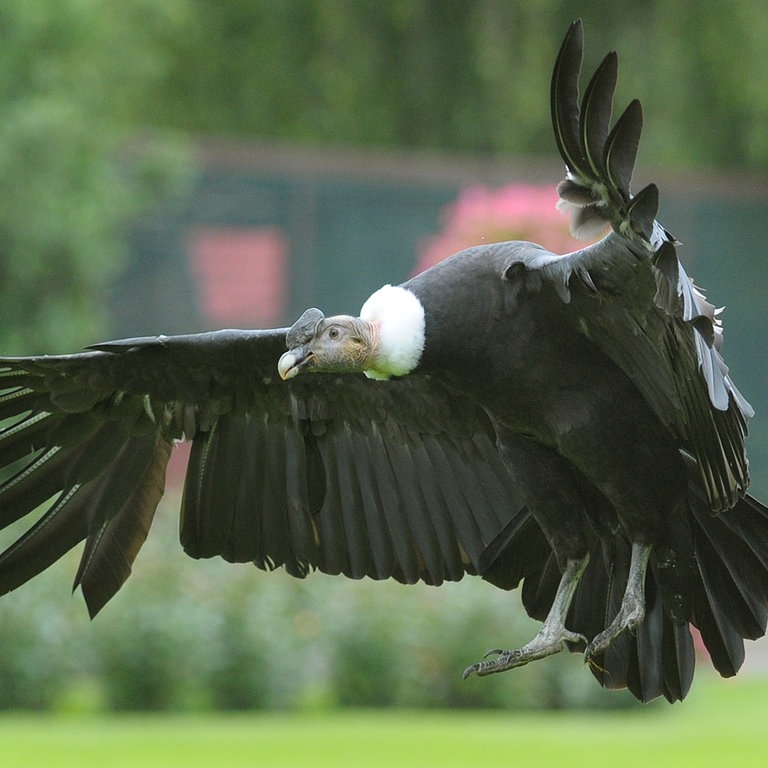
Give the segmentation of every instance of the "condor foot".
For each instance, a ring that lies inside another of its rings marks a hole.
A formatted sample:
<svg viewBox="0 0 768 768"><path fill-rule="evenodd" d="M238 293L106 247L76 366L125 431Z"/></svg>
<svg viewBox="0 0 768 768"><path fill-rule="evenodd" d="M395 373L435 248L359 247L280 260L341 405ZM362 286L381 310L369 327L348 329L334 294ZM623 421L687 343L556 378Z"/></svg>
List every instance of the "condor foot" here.
<svg viewBox="0 0 768 768"><path fill-rule="evenodd" d="M594 657L605 651L624 631L634 631L644 619L645 613L644 602L634 602L627 601L609 626L595 637L586 647L584 657L587 662Z"/></svg>
<svg viewBox="0 0 768 768"><path fill-rule="evenodd" d="M545 625L540 632L528 643L520 649L510 650L493 649L488 651L484 656L484 660L471 665L463 672L462 679L464 680L473 673L483 676L522 666L528 663L557 653L563 650L566 642L587 642L583 635L569 631L562 626L551 630ZM486 659L492 655L496 655L496 659Z"/></svg>
<svg viewBox="0 0 768 768"><path fill-rule="evenodd" d="M484 660L471 665L463 672L462 680L473 673L483 676L522 666L528 663L557 653L563 650L566 642L587 642L583 635L566 629L565 624L567 614L580 578L589 560L589 555L582 558L568 560L550 610L542 627L533 639L523 647L515 650L490 650L485 655ZM496 654L495 660L486 658Z"/></svg>

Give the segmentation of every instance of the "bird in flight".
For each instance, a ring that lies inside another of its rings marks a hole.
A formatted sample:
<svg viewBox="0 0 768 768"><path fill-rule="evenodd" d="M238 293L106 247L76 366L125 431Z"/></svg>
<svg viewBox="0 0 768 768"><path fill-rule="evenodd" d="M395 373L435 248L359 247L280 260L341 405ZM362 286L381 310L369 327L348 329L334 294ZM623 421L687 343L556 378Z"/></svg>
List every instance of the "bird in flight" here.
<svg viewBox="0 0 768 768"><path fill-rule="evenodd" d="M84 540L76 581L93 617L126 581L163 492L166 465L177 440L192 441L181 507L180 543L192 558L221 557L303 577L312 571L435 585L474 574L504 589L521 588L526 612L543 622L539 633L519 649L492 651L464 672L481 676L517 667L566 649L583 653L595 678L607 688L627 688L640 700L685 698L694 673L694 626L720 675L735 675L744 658L744 639L763 635L768 611L768 509L745 492L750 480L744 442L752 409L737 389L721 356L721 321L678 260L676 239L656 220L659 193L653 184L631 194L630 182L642 127L642 106L635 100L611 123L618 57L608 54L578 98L584 33L575 21L561 46L552 77L551 110L556 143L568 171L557 189L576 236L607 235L580 250L561 256L524 241L470 247L399 285L375 290L356 317L308 309L290 329L238 330L111 341L72 355L0 358L0 527L48 506L0 556L0 595L18 587Z"/></svg>

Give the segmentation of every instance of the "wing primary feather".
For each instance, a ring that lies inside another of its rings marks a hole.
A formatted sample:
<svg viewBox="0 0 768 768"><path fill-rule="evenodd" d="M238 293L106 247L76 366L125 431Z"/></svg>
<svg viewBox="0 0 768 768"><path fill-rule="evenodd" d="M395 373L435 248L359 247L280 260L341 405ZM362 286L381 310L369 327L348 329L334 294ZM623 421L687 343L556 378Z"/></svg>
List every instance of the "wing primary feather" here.
<svg viewBox="0 0 768 768"><path fill-rule="evenodd" d="M570 26L557 57L552 78L551 109L555 139L560 153L569 169L575 173L580 173L586 164L579 131L579 95L578 84L583 53L583 26L580 19Z"/></svg>
<svg viewBox="0 0 768 768"><path fill-rule="evenodd" d="M80 486L69 489L61 495L38 521L0 554L0 594L6 594L43 571L86 537L88 532L87 521L81 513L81 498L88 493L82 492Z"/></svg>
<svg viewBox="0 0 768 768"><path fill-rule="evenodd" d="M655 184L651 183L638 192L631 200L628 212L633 231L640 235L650 243L659 204L658 189Z"/></svg>
<svg viewBox="0 0 768 768"><path fill-rule="evenodd" d="M620 192L625 204L630 198L630 184L639 147L643 124L643 116L641 102L635 98L626 108L617 120L606 141L604 163L612 187Z"/></svg>
<svg viewBox="0 0 768 768"><path fill-rule="evenodd" d="M669 241L665 241L656 252L653 261L657 271L657 291L655 299L656 305L673 317L679 315L679 294L678 290L679 278L679 262L674 245Z"/></svg>
<svg viewBox="0 0 768 768"><path fill-rule="evenodd" d="M15 462L28 456L31 452L39 451L51 445L57 445L49 440L48 436L53 427L62 421L61 416L44 411L30 414L0 432L0 466L7 467Z"/></svg>
<svg viewBox="0 0 768 768"><path fill-rule="evenodd" d="M90 530L74 586L80 586L92 619L116 593L131 573L133 562L148 534L159 502L164 492L166 467L172 451L172 444L158 435L147 435L131 439L126 445L126 452L142 457L136 462L136 482L129 485L121 500L120 494L115 504L112 494L119 494L118 484L111 477L105 482L99 483L99 491L91 497L91 505L99 504L98 510L94 509L93 514L105 515L106 519L97 531ZM120 482L126 482L134 473L133 467L126 467L126 462L118 460L114 466L116 473L119 462ZM109 515L103 505L106 495L110 494L110 505L118 509Z"/></svg>
<svg viewBox="0 0 768 768"><path fill-rule="evenodd" d="M596 180L604 179L608 173L605 165L606 143L609 134L614 92L616 87L618 70L618 59L615 52L611 52L604 59L591 78L583 97L579 121L581 128L581 143L585 150L586 158Z"/></svg>
<svg viewBox="0 0 768 768"><path fill-rule="evenodd" d="M4 528L32 511L56 494L64 485L64 475L71 460L67 453L55 446L33 456L28 464L0 486L0 528Z"/></svg>

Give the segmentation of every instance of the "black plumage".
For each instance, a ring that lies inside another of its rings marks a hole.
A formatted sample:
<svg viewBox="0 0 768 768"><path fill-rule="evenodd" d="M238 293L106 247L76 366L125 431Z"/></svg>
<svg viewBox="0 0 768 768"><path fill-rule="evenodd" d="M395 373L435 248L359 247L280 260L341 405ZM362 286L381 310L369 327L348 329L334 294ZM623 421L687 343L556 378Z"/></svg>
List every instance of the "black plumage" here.
<svg viewBox="0 0 768 768"><path fill-rule="evenodd" d="M693 285L676 255L676 240L655 220L659 191L651 184L633 196L629 186L642 128L641 104L634 100L610 127L618 57L609 53L578 100L583 30L578 22L570 28L554 68L551 99L555 138L568 170L558 192L578 234L610 228L604 239L572 254L557 256L532 243L514 242L477 247L453 256L400 286L424 311L416 355L383 359L380 321L308 311L290 330L232 331L108 342L76 355L0 359L0 462L8 478L0 487L0 525L8 525L48 502L47 511L0 556L0 594L15 589L84 539L85 547L75 581L94 616L122 585L149 530L174 440L192 441L181 512L181 543L188 554L285 569L299 578L316 569L332 574L435 584L474 573L507 590L523 583L522 600L528 613L545 624L528 645L473 665L466 672L488 675L568 648L585 652L594 675L605 687L627 687L638 699L682 699L690 688L695 660L690 627L697 626L720 674L735 675L743 659L743 640L764 634L768 612L768 509L745 493L749 480L744 444L751 409L734 385L720 355L720 324L713 307Z"/></svg>

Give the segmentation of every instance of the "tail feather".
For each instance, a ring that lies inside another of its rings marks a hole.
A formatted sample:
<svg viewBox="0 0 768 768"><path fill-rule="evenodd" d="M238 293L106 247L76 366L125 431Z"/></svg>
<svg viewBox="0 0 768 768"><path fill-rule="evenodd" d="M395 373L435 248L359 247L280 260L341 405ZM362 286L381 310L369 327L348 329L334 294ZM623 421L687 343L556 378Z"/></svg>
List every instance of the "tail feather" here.
<svg viewBox="0 0 768 768"><path fill-rule="evenodd" d="M626 542L616 541L609 556L592 559L583 577L572 607L568 625L589 639L593 638L607 626L619 610L626 585L630 559L630 547ZM626 632L607 648L605 652L590 660L590 670L603 687L610 689L627 687L632 653L632 639ZM570 649L582 651L583 647L579 646Z"/></svg>
<svg viewBox="0 0 768 768"><path fill-rule="evenodd" d="M693 640L688 624L670 620L665 616L668 625L663 636L664 649L662 653L664 696L670 702L683 700L689 692L693 679L695 668L695 652Z"/></svg>
<svg viewBox="0 0 768 768"><path fill-rule="evenodd" d="M726 606L720 603L717 595L712 589L712 581L703 576L703 583L699 591L696 610L691 622L699 629L703 641L713 665L722 677L734 677L744 662L745 655L742 637L730 622Z"/></svg>
<svg viewBox="0 0 768 768"><path fill-rule="evenodd" d="M742 543L743 547L747 550L757 559L759 566L755 566L763 572L768 570L768 537L765 532L768 528L768 508L751 496L745 495L734 510L717 518L727 529L735 534ZM768 592L768 581L762 580L764 591Z"/></svg>
<svg viewBox="0 0 768 768"><path fill-rule="evenodd" d="M662 662L665 649L663 639L667 625L659 592L654 581L650 579L646 592L646 612L644 620L637 629L632 643L631 664L628 676L628 689L642 701L649 701L662 695L664 690L664 673L669 665Z"/></svg>
<svg viewBox="0 0 768 768"><path fill-rule="evenodd" d="M696 505L693 513L695 554L700 580L696 595L692 622L699 630L713 664L720 674L727 677L736 674L744 659L743 639L755 639L765 633L768 608L768 509L753 498L746 495L730 510L716 517L710 516L701 505Z"/></svg>
<svg viewBox="0 0 768 768"><path fill-rule="evenodd" d="M534 566L523 582L522 601L528 615L541 621L545 620L554 599L561 575L555 555L550 549L549 554Z"/></svg>
<svg viewBox="0 0 768 768"><path fill-rule="evenodd" d="M605 688L627 688L639 699L645 702L662 695L670 701L683 700L691 686L696 662L690 626L697 627L715 669L724 677L735 676L745 659L744 640L763 636L768 618L768 508L748 495L741 499L732 510L712 517L703 494L692 494L688 524L675 526L669 533L671 550L677 550L681 558L670 569L665 550L649 568L646 584L646 616L634 635L625 633L589 665L593 674ZM603 558L592 558L575 595L568 622L569 629L593 638L617 612L626 582L629 545L617 539L605 539ZM570 650L582 651L582 645L574 644Z"/></svg>
<svg viewBox="0 0 768 768"><path fill-rule="evenodd" d="M696 551L698 564L708 593L712 595L710 599L728 607L729 623L745 638L753 639L763 634L768 616L768 582L764 568L753 558L747 545L730 531L720 520L709 518L699 529Z"/></svg>

